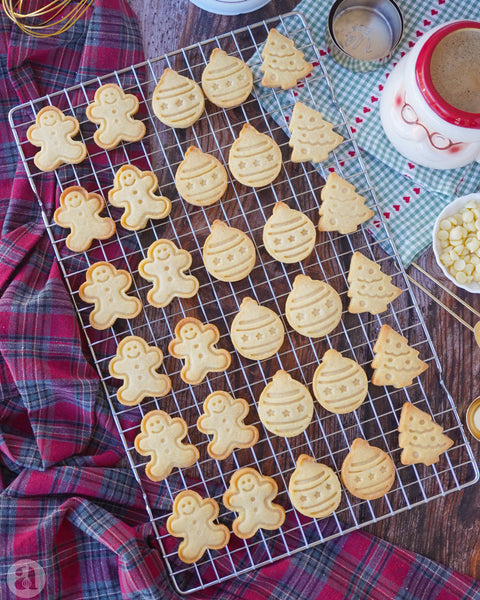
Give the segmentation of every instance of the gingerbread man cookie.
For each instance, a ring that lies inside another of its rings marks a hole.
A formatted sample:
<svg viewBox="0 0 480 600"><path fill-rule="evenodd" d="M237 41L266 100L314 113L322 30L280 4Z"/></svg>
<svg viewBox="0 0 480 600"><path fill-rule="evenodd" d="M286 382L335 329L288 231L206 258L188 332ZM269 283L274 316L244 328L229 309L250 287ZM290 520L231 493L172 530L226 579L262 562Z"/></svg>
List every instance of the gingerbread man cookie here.
<svg viewBox="0 0 480 600"><path fill-rule="evenodd" d="M167 375L157 373L157 369L163 364L163 353L158 347L148 345L144 339L138 336L127 336L121 340L117 348L116 356L110 360L108 368L111 375L124 381L123 385L117 390L117 397L120 403L129 406L138 405L146 396L162 397L168 394L171 388L171 381Z"/></svg>
<svg viewBox="0 0 480 600"><path fill-rule="evenodd" d="M146 475L153 481L160 481L169 476L174 467L185 468L193 465L199 459L199 450L191 444L185 444L181 441L187 436L187 424L181 417L172 418L166 412L159 410L153 410L144 415L141 424L141 432L136 436L134 444L137 452L143 456L151 456L145 468Z"/></svg>
<svg viewBox="0 0 480 600"><path fill-rule="evenodd" d="M41 109L36 116L36 123L30 126L27 131L27 139L35 146L40 147L40 151L35 154L34 162L38 169L47 172L52 171L64 163L71 164L78 164L86 158L87 150L83 142L71 139L80 131L79 123L77 119L71 116L66 116L59 108L52 106L48 106Z"/></svg>
<svg viewBox="0 0 480 600"><path fill-rule="evenodd" d="M99 126L93 136L96 144L100 147L107 150L115 148L121 141L132 142L140 140L145 134L146 130L144 123L133 118L139 107L139 100L135 95L126 93L116 84L111 83L100 86L96 91L93 102L87 106L86 115L89 120Z"/></svg>
<svg viewBox="0 0 480 600"><path fill-rule="evenodd" d="M187 298L193 297L199 289L199 283L196 277L184 273L191 266L192 258L189 252L179 248L171 241L167 239L161 239L152 243L147 252L147 257L139 263L139 273L145 280L153 282L153 287L146 296L150 305L160 308L166 306L176 297Z"/></svg>
<svg viewBox="0 0 480 600"><path fill-rule="evenodd" d="M252 425L245 425L244 420L250 410L247 401L242 398L234 398L228 393L224 391L215 391L208 395L203 404L203 412L197 422L197 428L203 433L213 435L213 439L208 445L207 452L213 458L219 460L227 458L235 448L247 448L252 446L257 442L259 435L258 429Z"/></svg>
<svg viewBox="0 0 480 600"><path fill-rule="evenodd" d="M101 217L100 213L104 209L105 203L101 195L94 193L90 193L81 186L70 186L63 191L60 197L60 205L56 210L53 217L55 222L62 227L69 228L71 232L66 239L66 246L74 252L82 252L87 250L91 245L94 239L103 240L110 238L116 231L115 222L109 217Z"/></svg>
<svg viewBox="0 0 480 600"><path fill-rule="evenodd" d="M175 497L172 510L172 514L167 520L166 526L169 533L173 536L183 538L178 548L178 556L183 562L190 564L199 560L207 549L220 549L226 546L230 538L230 533L226 525L214 523L219 514L219 507L217 502L210 498L203 499L197 492L190 490L184 490Z"/></svg>
<svg viewBox="0 0 480 600"><path fill-rule="evenodd" d="M108 193L109 202L115 207L123 208L124 212L120 220L121 224L125 229L133 231L145 228L149 219L163 219L171 213L171 202L167 197L156 195L155 192L158 188L158 179L152 171L142 171L132 164L127 164L120 167L114 178L114 186Z"/></svg>
<svg viewBox="0 0 480 600"><path fill-rule="evenodd" d="M278 486L273 478L261 475L258 471L250 467L238 469L231 477L229 487L223 495L223 503L228 509L238 513L232 524L232 531L240 538L247 539L253 536L260 528L270 530L278 529L285 521L285 511L283 507L273 502L278 492Z"/></svg>
<svg viewBox="0 0 480 600"><path fill-rule="evenodd" d="M79 287L79 295L83 301L95 305L89 316L90 325L94 328L101 330L106 329L114 324L117 318L123 318L128 319L133 318L139 314L142 308L142 303L138 298L127 295L127 290L131 287L132 277L128 272L122 269L116 269L112 264L105 261L100 261L90 266L86 273L86 281Z"/></svg>
<svg viewBox="0 0 480 600"><path fill-rule="evenodd" d="M227 370L231 363L230 353L226 350L217 348L216 344L221 337L218 328L212 324L205 324L193 317L186 317L179 321L175 328L175 338L170 342L168 347L170 354L176 358L184 359L185 363L179 376L188 384L199 384L209 372L219 372Z"/></svg>

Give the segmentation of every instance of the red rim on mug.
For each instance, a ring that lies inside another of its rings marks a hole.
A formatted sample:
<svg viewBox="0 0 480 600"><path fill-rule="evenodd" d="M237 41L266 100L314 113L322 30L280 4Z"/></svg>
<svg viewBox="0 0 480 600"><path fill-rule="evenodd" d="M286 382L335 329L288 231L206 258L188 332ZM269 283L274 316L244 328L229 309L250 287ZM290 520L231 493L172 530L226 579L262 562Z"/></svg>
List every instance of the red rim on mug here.
<svg viewBox="0 0 480 600"><path fill-rule="evenodd" d="M449 103L441 96L433 85L430 68L431 61L433 53L437 46L447 35L463 29L480 29L480 22L468 20L463 20L450 23L440 28L427 39L420 51L415 66L416 81L423 96L433 111L445 121L457 126L468 128L480 129L480 113L474 113L465 111L457 108Z"/></svg>

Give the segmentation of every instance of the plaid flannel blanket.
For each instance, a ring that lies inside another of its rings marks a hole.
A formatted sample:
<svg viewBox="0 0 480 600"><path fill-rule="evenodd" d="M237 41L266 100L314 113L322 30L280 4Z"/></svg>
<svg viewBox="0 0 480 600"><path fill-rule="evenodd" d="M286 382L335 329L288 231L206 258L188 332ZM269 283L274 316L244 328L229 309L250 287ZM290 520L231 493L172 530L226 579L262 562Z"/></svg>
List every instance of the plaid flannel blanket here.
<svg viewBox="0 0 480 600"><path fill-rule="evenodd" d="M74 314L73 307L63 283L40 214L40 210L29 185L8 124L8 110L15 105L144 59L136 20L125 0L98 0L82 20L61 36L39 40L26 36L0 12L0 394L0 598L81 599L172 599L177 597L170 587L139 491L125 459L122 446ZM380 599L395 598L453 600L480 597L480 585L469 578L358 531L203 592L194 598L300 599ZM53 175L45 177L40 191L47 206L54 205L55 180ZM163 509L170 511L167 497ZM162 486L156 483L160 500Z"/></svg>

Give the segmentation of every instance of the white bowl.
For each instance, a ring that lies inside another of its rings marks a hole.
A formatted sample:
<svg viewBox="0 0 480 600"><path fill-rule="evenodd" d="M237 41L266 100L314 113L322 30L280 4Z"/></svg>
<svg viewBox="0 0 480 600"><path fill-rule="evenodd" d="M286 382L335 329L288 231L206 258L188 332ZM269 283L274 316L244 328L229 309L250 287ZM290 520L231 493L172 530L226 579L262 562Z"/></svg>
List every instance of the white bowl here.
<svg viewBox="0 0 480 600"><path fill-rule="evenodd" d="M271 0L191 0L191 2L200 8L209 12L222 15L236 15L254 11L266 5Z"/></svg>
<svg viewBox="0 0 480 600"><path fill-rule="evenodd" d="M441 262L440 257L443 251L440 245L440 241L437 236L439 229L440 222L444 219L453 216L462 210L469 201L474 200L480 204L480 193L475 193L456 198L453 202L449 203L438 215L434 225L432 238L433 249L436 260L444 275L458 287L473 293L480 293L480 284L475 282L460 284Z"/></svg>

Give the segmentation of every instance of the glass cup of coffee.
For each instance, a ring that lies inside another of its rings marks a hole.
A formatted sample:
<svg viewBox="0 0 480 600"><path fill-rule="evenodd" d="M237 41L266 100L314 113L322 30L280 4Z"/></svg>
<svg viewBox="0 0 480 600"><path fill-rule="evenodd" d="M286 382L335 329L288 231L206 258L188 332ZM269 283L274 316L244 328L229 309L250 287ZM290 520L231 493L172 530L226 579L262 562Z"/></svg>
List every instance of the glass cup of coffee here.
<svg viewBox="0 0 480 600"><path fill-rule="evenodd" d="M464 166L473 161L480 161L480 60L480 22L469 20L458 20L439 25L426 34L395 66L389 76L383 90L380 103L380 115L384 131L395 148L409 160L423 166L439 169L450 169Z"/></svg>

